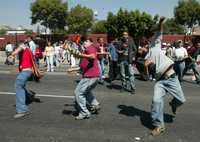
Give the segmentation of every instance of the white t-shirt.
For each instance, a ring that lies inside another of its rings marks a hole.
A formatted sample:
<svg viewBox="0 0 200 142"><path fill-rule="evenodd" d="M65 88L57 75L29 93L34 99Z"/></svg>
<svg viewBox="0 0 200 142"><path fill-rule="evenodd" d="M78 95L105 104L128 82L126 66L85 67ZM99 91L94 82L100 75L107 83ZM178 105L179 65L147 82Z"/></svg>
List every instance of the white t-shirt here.
<svg viewBox="0 0 200 142"><path fill-rule="evenodd" d="M179 47L181 48L175 48L174 52L174 56L176 61L180 61L184 59L184 58L188 56L187 50L183 47Z"/></svg>
<svg viewBox="0 0 200 142"><path fill-rule="evenodd" d="M7 44L5 48L6 51L8 52L12 52L13 51L13 47L12 44Z"/></svg>

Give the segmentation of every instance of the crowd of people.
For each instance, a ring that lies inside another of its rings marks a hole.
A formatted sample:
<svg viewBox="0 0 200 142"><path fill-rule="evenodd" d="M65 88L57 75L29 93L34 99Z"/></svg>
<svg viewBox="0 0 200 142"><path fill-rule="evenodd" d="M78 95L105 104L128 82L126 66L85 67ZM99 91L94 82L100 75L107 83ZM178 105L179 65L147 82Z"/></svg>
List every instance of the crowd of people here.
<svg viewBox="0 0 200 142"><path fill-rule="evenodd" d="M200 76L199 71L197 68L197 57L200 53L200 42L193 46L190 42L183 44L183 41L178 41L174 44L162 44L163 23L165 18L161 17L159 24L159 29L151 39L141 43L138 48L135 43L133 38L130 37L128 32L124 31L120 39L108 38L108 43L106 43L102 37L97 38L97 44L89 38L86 38L82 41L77 42L73 41L66 41L64 42L60 41L52 45L50 41L48 42L43 55L45 56L47 65L47 72L54 72L54 66L62 63L65 59L70 63L72 68L78 65L80 68L80 73L82 74L82 78L76 87L75 92L74 90L75 96L76 107L78 114L76 117L77 120L90 118L92 112L97 112L100 108L100 104L95 97L92 92L95 87L98 83L103 84L106 80L112 87L112 82L117 79L121 80L122 91L128 91L131 95L136 93L135 73L134 66L138 69L141 75L145 80L152 79L156 80L154 88L154 95L152 101L151 111L152 123L155 127L151 132L152 135L158 135L165 131L164 118L164 96L170 94L173 98L170 104L173 113L176 114L176 109L184 103L185 99L180 82L182 82L184 74L191 68L194 72L196 83L200 84ZM26 96L30 94L26 92L25 85L31 75L33 63L31 58L34 58L34 62L38 63L37 58L36 46L34 44L31 38L28 38L25 43L21 43L19 47L9 55L9 58L13 58L19 53L19 66L20 72L17 77L15 85L16 87L16 113L13 118L20 118L24 116L28 113L28 108L25 102Z"/></svg>

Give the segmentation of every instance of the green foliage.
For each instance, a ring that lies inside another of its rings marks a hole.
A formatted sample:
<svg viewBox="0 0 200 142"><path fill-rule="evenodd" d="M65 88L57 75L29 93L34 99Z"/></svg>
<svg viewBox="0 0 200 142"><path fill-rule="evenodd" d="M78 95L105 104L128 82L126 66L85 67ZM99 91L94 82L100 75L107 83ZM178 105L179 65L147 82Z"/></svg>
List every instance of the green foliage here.
<svg viewBox="0 0 200 142"><path fill-rule="evenodd" d="M51 29L53 33L54 32L57 30L61 30L64 29L65 25L66 25L66 21L68 12L67 2L63 3L62 2L61 0L37 0L31 4L31 8L32 14L31 18L32 20L32 24L34 24L39 23L47 28Z"/></svg>
<svg viewBox="0 0 200 142"><path fill-rule="evenodd" d="M167 34L184 34L184 27L181 25L176 23L175 19L173 18L169 19L168 18L164 24L164 33Z"/></svg>
<svg viewBox="0 0 200 142"><path fill-rule="evenodd" d="M131 36L137 39L138 39L144 36L148 36L152 35L153 30L156 23L158 19L158 16L153 17L150 15L144 12L141 13L141 12L137 10L128 12L130 11L120 9L116 15L115 15L111 12L108 13L108 15L106 25L107 31L109 36L118 37L120 37L124 31L128 31Z"/></svg>
<svg viewBox="0 0 200 142"><path fill-rule="evenodd" d="M104 20L100 20L102 21L96 21L98 22L94 23L91 29L92 33L106 33L107 31L105 25L106 21Z"/></svg>
<svg viewBox="0 0 200 142"><path fill-rule="evenodd" d="M4 35L6 33L6 29L0 29L0 35Z"/></svg>
<svg viewBox="0 0 200 142"><path fill-rule="evenodd" d="M200 22L200 3L198 1L194 0L180 0L177 7L175 7L174 12L176 22L183 25L188 27L191 28L196 24L199 24Z"/></svg>
<svg viewBox="0 0 200 142"><path fill-rule="evenodd" d="M86 7L81 7L81 5L78 5L71 9L70 13L69 11L68 23L69 33L79 33L83 34L87 33L87 32L92 26L94 21L94 17L93 10Z"/></svg>

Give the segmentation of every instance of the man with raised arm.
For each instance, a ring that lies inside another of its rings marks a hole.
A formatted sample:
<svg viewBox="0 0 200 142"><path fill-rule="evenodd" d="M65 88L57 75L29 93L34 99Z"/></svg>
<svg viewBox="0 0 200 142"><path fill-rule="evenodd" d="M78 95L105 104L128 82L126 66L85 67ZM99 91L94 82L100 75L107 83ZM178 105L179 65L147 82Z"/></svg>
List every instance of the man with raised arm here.
<svg viewBox="0 0 200 142"><path fill-rule="evenodd" d="M165 131L164 118L164 97L168 94L169 94L174 97L173 98L171 102L169 103L172 109L173 114L176 114L177 107L178 107L185 102L185 98L179 81L177 77L173 68L174 64L174 62L162 52L161 51L161 44L163 29L163 25L165 18L161 16L159 23L159 29L158 31L154 36L149 47L150 48L144 48L142 49L144 53L147 53L146 57L147 61L147 63L152 63L156 64L156 77L157 81L154 87L154 94L152 102L151 111L152 123L155 128L150 132L154 136L159 135Z"/></svg>

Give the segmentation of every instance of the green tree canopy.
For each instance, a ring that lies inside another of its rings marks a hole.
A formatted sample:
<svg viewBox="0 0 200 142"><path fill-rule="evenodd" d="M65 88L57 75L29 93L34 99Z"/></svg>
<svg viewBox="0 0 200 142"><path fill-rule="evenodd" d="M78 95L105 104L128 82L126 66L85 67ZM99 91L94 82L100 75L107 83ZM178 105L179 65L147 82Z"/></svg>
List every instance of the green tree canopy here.
<svg viewBox="0 0 200 142"><path fill-rule="evenodd" d="M128 31L131 36L137 39L142 38L140 37L152 35L153 30L156 23L158 19L158 16L152 17L151 15L144 12L141 13L141 12L137 10L135 11L129 11L121 9L119 9L118 13L115 15L111 12L108 13L106 25L107 31L109 36L117 37L121 37L123 31Z"/></svg>
<svg viewBox="0 0 200 142"><path fill-rule="evenodd" d="M189 28L192 28L195 24L199 24L200 22L200 3L198 1L194 0L179 0L178 4L179 5L175 7L174 11L174 15L176 22L185 26Z"/></svg>
<svg viewBox="0 0 200 142"><path fill-rule="evenodd" d="M169 20L168 18L164 24L164 34L184 34L184 26L181 25L176 23L175 19L174 18L170 18Z"/></svg>
<svg viewBox="0 0 200 142"><path fill-rule="evenodd" d="M81 5L78 5L76 6L70 10L68 20L68 24L69 32L72 33L79 33L83 34L87 33L87 32L92 26L94 21L94 17L93 10L86 7L82 7Z"/></svg>
<svg viewBox="0 0 200 142"><path fill-rule="evenodd" d="M32 24L34 24L39 23L47 28L51 29L54 33L55 32L59 30L64 30L64 28L66 24L67 15L68 11L67 12L68 8L67 2L64 2L64 3L60 0L37 0L31 4L31 8L32 14L31 18L32 20Z"/></svg>
<svg viewBox="0 0 200 142"><path fill-rule="evenodd" d="M94 23L91 29L91 32L94 33L106 33L107 31L106 26L105 28L106 21L104 20L100 20L102 21L98 21Z"/></svg>

